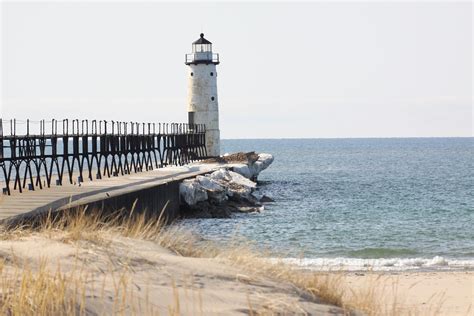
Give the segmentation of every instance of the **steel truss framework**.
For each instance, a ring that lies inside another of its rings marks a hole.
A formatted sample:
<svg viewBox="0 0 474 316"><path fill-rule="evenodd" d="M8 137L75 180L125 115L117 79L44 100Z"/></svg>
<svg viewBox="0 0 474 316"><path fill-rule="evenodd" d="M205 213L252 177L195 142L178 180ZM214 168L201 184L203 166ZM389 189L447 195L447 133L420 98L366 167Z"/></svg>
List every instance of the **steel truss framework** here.
<svg viewBox="0 0 474 316"><path fill-rule="evenodd" d="M22 192L26 187L30 190L41 189L51 186L54 179L56 185L62 185L65 180L71 183L80 183L87 179L92 180L150 170L170 165L181 165L207 157L205 142L206 127L200 124L170 123L148 123L88 120L55 120L50 121L20 121L14 120L0 121L0 167L3 172L4 194L11 194L11 190ZM30 128L35 125L39 132L31 135ZM23 128L24 132L16 133L19 127Z"/></svg>

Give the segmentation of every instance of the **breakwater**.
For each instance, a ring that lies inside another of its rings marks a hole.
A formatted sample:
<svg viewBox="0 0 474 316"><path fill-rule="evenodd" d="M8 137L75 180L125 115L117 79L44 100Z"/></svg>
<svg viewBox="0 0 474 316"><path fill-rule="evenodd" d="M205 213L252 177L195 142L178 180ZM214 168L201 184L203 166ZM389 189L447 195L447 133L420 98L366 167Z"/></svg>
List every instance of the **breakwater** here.
<svg viewBox="0 0 474 316"><path fill-rule="evenodd" d="M181 215L182 206L180 194L180 184L184 181L215 172L224 168L243 168L247 167L256 168L255 163L249 163L241 161L231 163L218 158L183 166L169 167L125 175L120 177L105 178L99 181L92 181L79 184L67 184L43 190L16 192L9 196L5 195L0 198L0 220L10 222L27 221L50 212L57 212L88 207L88 209L100 209L106 212L115 211L122 209L127 210L133 209L137 212L149 212L155 214L163 213L164 218L172 220Z"/></svg>
<svg viewBox="0 0 474 316"><path fill-rule="evenodd" d="M240 213L259 212L264 209L263 203L272 201L270 197L261 196L256 192L258 175L272 163L274 158L271 154L248 152L250 153L240 153L217 158L221 163L225 163L224 167L205 175L200 175L192 179L184 180L180 185L180 193L184 210L183 215L187 217L210 218L224 218L231 217L232 213L238 212ZM217 159L211 159L210 162L212 162Z"/></svg>

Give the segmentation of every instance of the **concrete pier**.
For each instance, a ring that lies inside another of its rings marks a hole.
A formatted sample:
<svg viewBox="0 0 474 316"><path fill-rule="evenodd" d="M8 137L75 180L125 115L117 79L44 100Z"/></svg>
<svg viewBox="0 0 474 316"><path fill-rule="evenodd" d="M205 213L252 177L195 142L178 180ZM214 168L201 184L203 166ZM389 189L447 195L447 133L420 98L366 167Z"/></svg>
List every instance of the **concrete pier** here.
<svg viewBox="0 0 474 316"><path fill-rule="evenodd" d="M169 167L117 177L107 178L95 181L88 181L80 184L66 184L40 190L28 191L21 193L15 192L10 196L6 195L0 196L0 222L24 220L52 211L66 210L80 207L99 208L106 210L130 209L134 206L136 211L147 211L160 213L165 207L163 216L169 219L175 219L179 214L179 183L183 180L216 170L223 165L211 164L202 164L177 167Z"/></svg>

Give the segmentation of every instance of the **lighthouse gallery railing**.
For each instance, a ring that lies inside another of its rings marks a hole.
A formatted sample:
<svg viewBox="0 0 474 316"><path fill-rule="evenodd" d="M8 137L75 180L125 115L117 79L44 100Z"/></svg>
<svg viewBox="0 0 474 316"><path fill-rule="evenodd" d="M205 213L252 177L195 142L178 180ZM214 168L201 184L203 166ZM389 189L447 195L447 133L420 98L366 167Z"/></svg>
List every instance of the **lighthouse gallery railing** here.
<svg viewBox="0 0 474 316"><path fill-rule="evenodd" d="M217 53L201 53L202 55L198 53L192 53L190 54L185 54L185 64L202 63L210 63L219 64L219 54Z"/></svg>
<svg viewBox="0 0 474 316"><path fill-rule="evenodd" d="M0 120L0 169L2 170L3 194L10 194L12 189L21 192L26 188L30 190L40 189L53 185L62 185L64 181L71 183L81 183L86 179L90 180L122 175L160 168L169 165L181 165L207 157L205 142L206 127L200 124L170 123L150 123L86 120L54 120L48 121L44 120L38 121Z"/></svg>

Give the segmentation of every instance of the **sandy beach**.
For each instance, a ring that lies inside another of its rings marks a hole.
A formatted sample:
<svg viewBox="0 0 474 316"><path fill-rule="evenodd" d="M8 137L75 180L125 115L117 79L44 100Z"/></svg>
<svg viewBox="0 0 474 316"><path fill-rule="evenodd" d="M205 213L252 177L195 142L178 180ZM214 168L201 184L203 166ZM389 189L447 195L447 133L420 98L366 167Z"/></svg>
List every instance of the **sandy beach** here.
<svg viewBox="0 0 474 316"><path fill-rule="evenodd" d="M212 258L191 257L175 253L153 241L105 233L83 232L78 236L56 231L31 234L6 238L0 242L0 255L3 260L2 269L2 289L21 291L14 285L19 279L31 288L25 291L27 298L29 291L39 285L46 294L45 287L57 290L54 284L61 283L64 292L74 292L83 293L80 301L73 303L88 314L119 313L131 314L208 315L234 315L258 313L266 313L334 315L348 313L342 308L326 304L291 283L259 271L258 266L248 269L248 265L238 266L239 259L216 256ZM330 273L338 283L336 288L344 290L344 303L372 308L377 305L377 312L367 314L404 315L471 315L474 290L474 271L464 272L442 272ZM50 280L51 285L37 284L39 279Z"/></svg>
<svg viewBox="0 0 474 316"><path fill-rule="evenodd" d="M388 314L395 302L398 307L400 314L431 315L474 315L474 271L427 271L425 272L388 272L380 273L374 272L348 273L344 275L343 280L347 287L355 291L364 291L369 292L373 291L373 297L384 305ZM351 296L350 291L346 295Z"/></svg>

